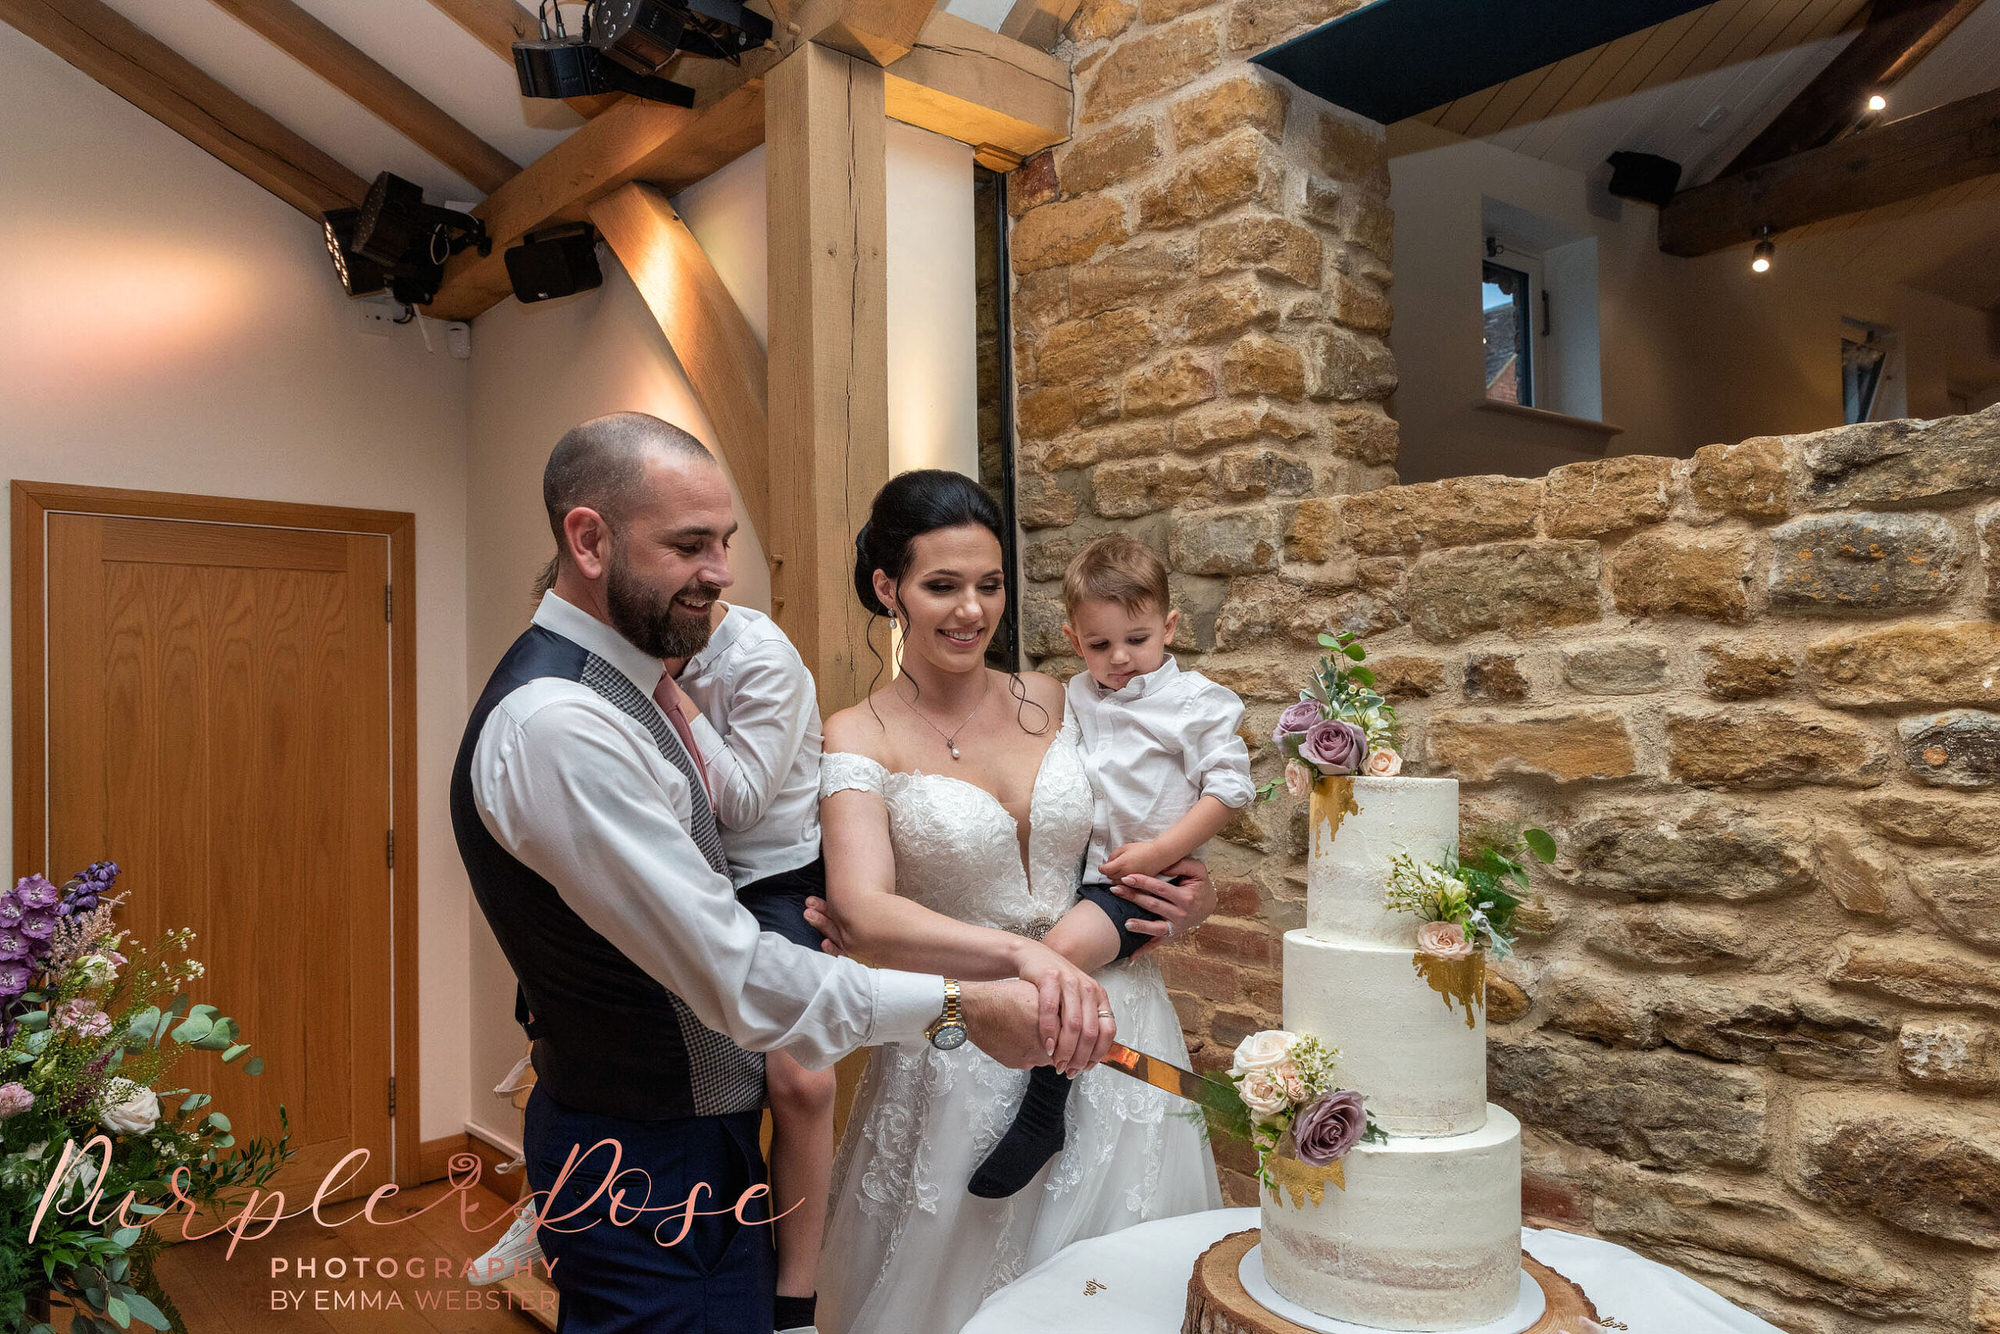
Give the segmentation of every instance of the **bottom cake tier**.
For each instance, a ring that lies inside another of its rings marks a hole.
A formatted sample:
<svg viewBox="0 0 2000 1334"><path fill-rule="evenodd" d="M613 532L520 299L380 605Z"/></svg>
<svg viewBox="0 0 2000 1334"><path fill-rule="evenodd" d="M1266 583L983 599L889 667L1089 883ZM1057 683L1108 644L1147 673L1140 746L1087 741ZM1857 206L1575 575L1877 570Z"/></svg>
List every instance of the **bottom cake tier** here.
<svg viewBox="0 0 2000 1334"><path fill-rule="evenodd" d="M1262 1256L1266 1277L1277 1292L1308 1309L1339 1320L1391 1330L1465 1330L1502 1318L1517 1302L1521 1263L1519 1122L1509 1112L1489 1104L1485 1126L1473 1133L1442 1137L1393 1137L1386 1143L1357 1145L1342 1161L1346 1189L1329 1184L1320 1203L1265 1188L1262 1197Z"/></svg>

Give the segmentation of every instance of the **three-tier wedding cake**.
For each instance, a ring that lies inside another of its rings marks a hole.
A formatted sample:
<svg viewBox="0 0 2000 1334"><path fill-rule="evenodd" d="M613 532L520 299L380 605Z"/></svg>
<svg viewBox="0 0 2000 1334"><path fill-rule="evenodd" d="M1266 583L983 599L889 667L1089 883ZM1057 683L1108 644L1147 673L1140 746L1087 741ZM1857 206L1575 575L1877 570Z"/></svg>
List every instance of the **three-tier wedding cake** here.
<svg viewBox="0 0 2000 1334"><path fill-rule="evenodd" d="M1354 1145L1341 1162L1341 1184L1310 1191L1267 1185L1263 1193L1261 1249L1264 1275L1278 1295L1329 1318L1391 1330L1465 1330L1500 1320L1516 1307L1521 1281L1519 1122L1485 1097L1485 954L1477 951L1453 959L1418 949L1418 920L1384 904L1395 857L1431 862L1458 845L1458 793L1453 779L1322 777L1313 785L1306 927L1284 936L1284 1027L1336 1049L1339 1084L1362 1092L1369 1117L1388 1138Z"/></svg>

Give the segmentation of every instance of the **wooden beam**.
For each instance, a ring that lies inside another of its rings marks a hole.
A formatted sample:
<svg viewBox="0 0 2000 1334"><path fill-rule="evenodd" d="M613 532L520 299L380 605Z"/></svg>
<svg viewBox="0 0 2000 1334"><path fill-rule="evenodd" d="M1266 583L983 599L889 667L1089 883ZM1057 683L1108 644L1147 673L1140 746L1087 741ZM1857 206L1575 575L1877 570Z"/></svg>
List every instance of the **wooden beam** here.
<svg viewBox="0 0 2000 1334"><path fill-rule="evenodd" d="M262 187L315 220L326 210L358 204L368 184L351 170L233 92L99 0L0 0L0 18Z"/></svg>
<svg viewBox="0 0 2000 1334"><path fill-rule="evenodd" d="M520 167L292 0L212 0L218 5L365 107L483 193L490 193L519 171Z"/></svg>
<svg viewBox="0 0 2000 1334"><path fill-rule="evenodd" d="M927 25L913 51L887 71L885 102L888 116L972 145L982 164L1008 171L1023 158L1070 138L1073 101L1069 63L945 11L937 13Z"/></svg>
<svg viewBox="0 0 2000 1334"><path fill-rule="evenodd" d="M852 589L853 538L887 476L886 186L884 148L884 71L828 48L808 43L773 69L768 90L769 133L767 151L770 412L771 526L759 534L773 563L773 613L814 672L823 716L865 695L874 666L865 638L870 618L859 608Z"/></svg>
<svg viewBox="0 0 2000 1334"><path fill-rule="evenodd" d="M935 12L942 8L942 0L803 0L780 26L780 46L788 53L806 42L815 42L885 68L907 55L916 45Z"/></svg>
<svg viewBox="0 0 2000 1334"><path fill-rule="evenodd" d="M1904 200L2000 170L2000 88L1859 133L1829 145L1678 193L1660 213L1659 248L1672 255L1695 256L1749 242L1763 226L1778 232L1864 209Z"/></svg>
<svg viewBox="0 0 2000 1334"><path fill-rule="evenodd" d="M501 59L513 65L511 46L514 42L539 40L540 34L539 22L534 13L512 0L430 0L433 5L457 22Z"/></svg>
<svg viewBox="0 0 2000 1334"><path fill-rule="evenodd" d="M663 330L715 432L719 449L742 497L752 527L760 535L769 533L769 450L766 355L755 334L695 237L659 189L633 182L592 204L588 215L632 279Z"/></svg>
<svg viewBox="0 0 2000 1334"><path fill-rule="evenodd" d="M679 108L628 97L580 128L481 202L474 212L484 220L495 245L487 257L468 249L451 259L439 296L425 311L438 319L471 319L511 293L502 252L532 230L559 222L584 220L589 204L636 179L674 183L676 163L706 175L763 139L763 74L774 58L767 50L747 53L740 66L718 61L697 61L672 76L698 89L695 108Z"/></svg>
<svg viewBox="0 0 2000 1334"><path fill-rule="evenodd" d="M1017 0L1000 28L1000 33L1042 51L1052 52L1065 34L1068 26L1081 4L1081 0Z"/></svg>
<svg viewBox="0 0 2000 1334"><path fill-rule="evenodd" d="M1920 62L1980 4L1980 0L1874 0L1858 34L1719 175L1729 176L1828 144L1868 120L1865 103L1871 93L1883 92Z"/></svg>

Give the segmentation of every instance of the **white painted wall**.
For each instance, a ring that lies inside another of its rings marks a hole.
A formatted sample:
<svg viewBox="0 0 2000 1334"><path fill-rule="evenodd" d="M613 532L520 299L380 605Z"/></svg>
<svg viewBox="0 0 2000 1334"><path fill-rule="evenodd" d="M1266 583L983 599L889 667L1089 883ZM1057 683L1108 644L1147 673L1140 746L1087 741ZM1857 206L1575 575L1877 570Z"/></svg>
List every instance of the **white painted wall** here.
<svg viewBox="0 0 2000 1334"><path fill-rule="evenodd" d="M1773 271L1754 276L1742 249L1686 261L1661 254L1656 245L1656 209L1624 200L1614 221L1590 212L1585 178L1573 171L1418 125L1399 125L1391 130L1391 204L1395 211L1395 326L1391 339L1402 383L1391 407L1401 426L1400 474L1404 482L1492 472L1532 476L1569 462L1627 452L1685 456L1706 443L1838 426L1842 419L1839 344L1843 315L1894 327L1905 335L1909 413L1926 418L1953 412L1946 386L1990 386L2000 381L2000 364L1981 313L1908 288L1821 268L1782 241ZM1479 409L1483 391L1478 293L1483 197L1528 210L1597 243L1603 420L1625 429L1610 440L1570 427Z"/></svg>
<svg viewBox="0 0 2000 1334"><path fill-rule="evenodd" d="M450 833L445 789L465 715L466 363L427 353L413 328L369 338L334 281L316 225L18 33L0 24L0 386L0 473L12 478L406 511L416 513L415 631L418 637L421 1134L430 1139L461 1130L470 1102L465 1046L468 1013L467 888ZM0 769L11 765L11 734L0 728ZM0 649L0 692L10 688L8 654ZM7 855L12 822L0 822L0 855Z"/></svg>

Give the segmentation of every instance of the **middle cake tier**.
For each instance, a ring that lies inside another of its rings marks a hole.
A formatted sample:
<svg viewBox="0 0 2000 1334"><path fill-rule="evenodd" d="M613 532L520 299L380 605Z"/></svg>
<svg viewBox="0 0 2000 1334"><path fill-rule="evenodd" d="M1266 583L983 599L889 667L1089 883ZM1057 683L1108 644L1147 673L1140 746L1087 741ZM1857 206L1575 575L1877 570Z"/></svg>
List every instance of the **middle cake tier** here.
<svg viewBox="0 0 2000 1334"><path fill-rule="evenodd" d="M1486 1118L1485 979L1483 954L1450 961L1405 948L1327 942L1300 929L1284 936L1283 1010L1286 1030L1314 1037L1340 1052L1334 1069L1339 1086L1360 1091L1369 1115L1391 1135L1438 1137L1478 1131Z"/></svg>

